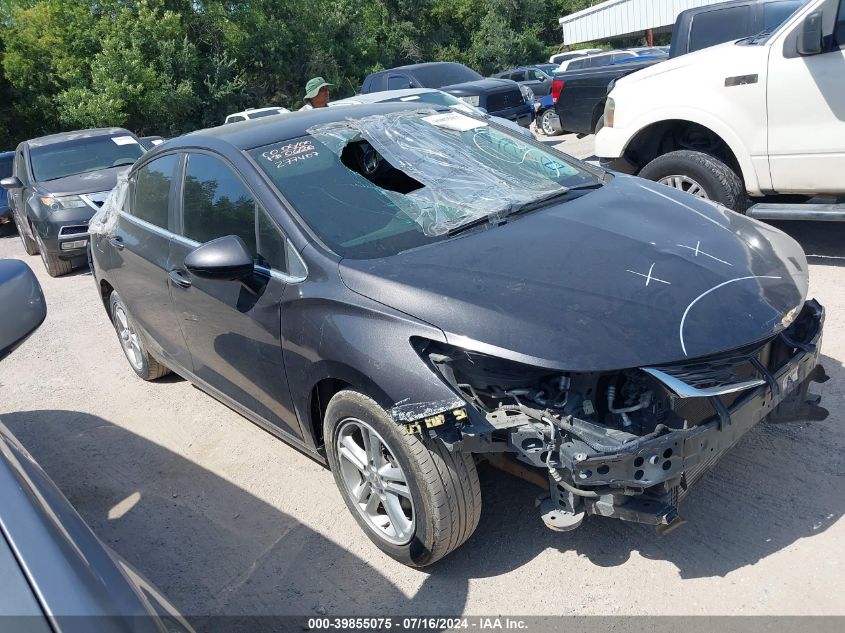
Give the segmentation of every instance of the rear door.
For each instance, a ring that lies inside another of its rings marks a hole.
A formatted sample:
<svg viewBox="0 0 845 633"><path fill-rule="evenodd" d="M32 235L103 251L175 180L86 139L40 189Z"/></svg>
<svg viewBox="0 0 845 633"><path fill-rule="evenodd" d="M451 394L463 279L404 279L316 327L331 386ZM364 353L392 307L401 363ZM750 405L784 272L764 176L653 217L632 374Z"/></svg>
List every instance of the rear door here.
<svg viewBox="0 0 845 633"><path fill-rule="evenodd" d="M768 157L773 189L778 192L811 193L845 193L845 75L845 0L824 4L827 14L823 22L826 47L821 54L802 56L797 53L797 40L803 26L803 21L796 22L770 46L767 86L768 130Z"/></svg>
<svg viewBox="0 0 845 633"><path fill-rule="evenodd" d="M174 183L182 153L172 153L148 162L132 175L126 203L119 214L115 233L108 238L110 251L108 275L131 315L145 333L149 346L167 364L178 371L178 367L191 368L190 357L173 311L168 284L169 255L173 224L173 211L175 191Z"/></svg>
<svg viewBox="0 0 845 633"><path fill-rule="evenodd" d="M174 307L191 354L195 373L205 383L279 429L297 438L303 437L292 406L283 361L281 339L281 297L288 280L288 252L284 235L276 224L258 203L255 196L244 180L223 157L211 153L193 152L187 155L179 204L180 215L177 238L173 240L170 267L170 284ZM191 275L184 266L185 256L201 244L228 235L238 235L252 252L259 263L253 278L243 281L228 281L204 279Z"/></svg>

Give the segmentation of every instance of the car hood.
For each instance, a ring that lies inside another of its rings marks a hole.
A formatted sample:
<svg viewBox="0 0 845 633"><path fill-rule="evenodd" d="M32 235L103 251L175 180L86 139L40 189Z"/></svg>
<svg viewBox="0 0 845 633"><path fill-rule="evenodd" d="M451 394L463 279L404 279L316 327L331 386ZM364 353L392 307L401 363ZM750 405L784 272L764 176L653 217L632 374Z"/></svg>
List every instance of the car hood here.
<svg viewBox="0 0 845 633"><path fill-rule="evenodd" d="M748 73L760 63L759 57L766 58L768 51L767 47L759 46L738 46L733 40L724 43L654 63L632 73L617 81L617 85L628 85L651 77L681 70L688 74L690 66L696 66L696 76L704 75L708 77L712 75L724 78L725 68L740 69L734 74L740 74L748 69Z"/></svg>
<svg viewBox="0 0 845 633"><path fill-rule="evenodd" d="M772 227L672 189L637 178L617 175L608 185L575 199L539 210L498 227L492 227L383 259L340 261L340 274L346 285L354 291L440 328L451 344L529 364L563 370L598 371L669 363L733 349L771 336L786 326L805 300L808 284L808 268L803 250L793 239Z"/></svg>
<svg viewBox="0 0 845 633"><path fill-rule="evenodd" d="M518 84L512 80L497 78L487 78L479 80L449 85L441 87L440 89L451 94L461 94L472 95L493 92L499 92L506 89L518 89Z"/></svg>
<svg viewBox="0 0 845 633"><path fill-rule="evenodd" d="M120 173L129 169L132 165L123 165L116 167L73 175L57 179L37 182L36 187L41 192L57 195L69 195L102 192L111 190L116 185L117 177Z"/></svg>

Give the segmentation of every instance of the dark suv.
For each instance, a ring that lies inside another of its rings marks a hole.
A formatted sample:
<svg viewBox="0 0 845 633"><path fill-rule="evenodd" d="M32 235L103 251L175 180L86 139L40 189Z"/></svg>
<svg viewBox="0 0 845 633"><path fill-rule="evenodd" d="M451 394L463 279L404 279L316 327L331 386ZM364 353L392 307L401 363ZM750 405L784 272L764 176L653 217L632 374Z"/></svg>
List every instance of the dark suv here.
<svg viewBox="0 0 845 633"><path fill-rule="evenodd" d="M69 273L76 261L84 265L88 235L88 221L99 208L116 182L118 173L134 163L145 151L131 132L121 128L109 128L68 132L29 140L19 144L15 153L13 175L0 181L4 189L8 190L13 217L27 254L35 255L40 253L48 273L54 277Z"/></svg>
<svg viewBox="0 0 845 633"><path fill-rule="evenodd" d="M452 62L430 62L398 67L371 74L364 80L361 90L363 94L388 90L395 90L413 88L436 88L465 100L470 105L482 108L490 114L513 121L524 127L529 127L533 119L534 112L533 101L526 90L524 93L519 84L509 79L485 78L473 70L461 64Z"/></svg>
<svg viewBox="0 0 845 633"><path fill-rule="evenodd" d="M391 103L325 108L205 130L171 140L140 158L91 225L93 271L99 293L133 370L147 381L175 371L274 434L329 465L345 503L366 534L385 552L408 565L429 565L462 544L478 526L482 501L475 459L484 459L549 486L540 504L542 520L553 530L575 529L588 514L673 528L681 523L678 504L692 484L750 428L780 405L804 416L808 382L825 379L818 362L824 311L808 294L808 267L800 245L776 229L662 185L593 168L484 118L426 104Z"/></svg>
<svg viewBox="0 0 845 633"><path fill-rule="evenodd" d="M13 151L7 152L0 152L0 179L6 178L12 175L14 155ZM8 202L8 193L4 188L0 187L0 225L8 223L12 221L11 211Z"/></svg>

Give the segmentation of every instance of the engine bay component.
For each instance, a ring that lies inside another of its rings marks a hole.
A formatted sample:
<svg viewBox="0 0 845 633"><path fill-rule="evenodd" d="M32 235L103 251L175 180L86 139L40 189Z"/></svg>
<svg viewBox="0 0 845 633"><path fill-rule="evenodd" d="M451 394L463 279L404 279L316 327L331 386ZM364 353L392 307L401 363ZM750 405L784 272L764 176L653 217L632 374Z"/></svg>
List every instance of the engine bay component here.
<svg viewBox="0 0 845 633"><path fill-rule="evenodd" d="M408 423L412 433L426 430L452 444L461 442L476 452L505 451L537 477L545 471L549 494L538 501L543 522L553 530L575 529L590 514L655 525L665 532L682 524L677 506L691 485L754 425L771 413L820 416L826 413L808 392L809 383L828 379L816 361L825 311L814 301L808 301L791 326L776 336L740 350L661 367L632 368L611 372L564 372L534 367L431 341L416 341L417 350L469 406Z"/></svg>

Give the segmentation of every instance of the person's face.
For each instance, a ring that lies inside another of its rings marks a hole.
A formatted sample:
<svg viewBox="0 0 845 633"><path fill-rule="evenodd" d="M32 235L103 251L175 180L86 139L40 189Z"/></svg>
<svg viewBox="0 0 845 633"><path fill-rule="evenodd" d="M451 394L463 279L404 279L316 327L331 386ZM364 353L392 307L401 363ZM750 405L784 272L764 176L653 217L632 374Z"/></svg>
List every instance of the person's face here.
<svg viewBox="0 0 845 633"><path fill-rule="evenodd" d="M320 107L324 106L330 99L330 94L328 86L323 86L319 91L312 101L313 105Z"/></svg>

